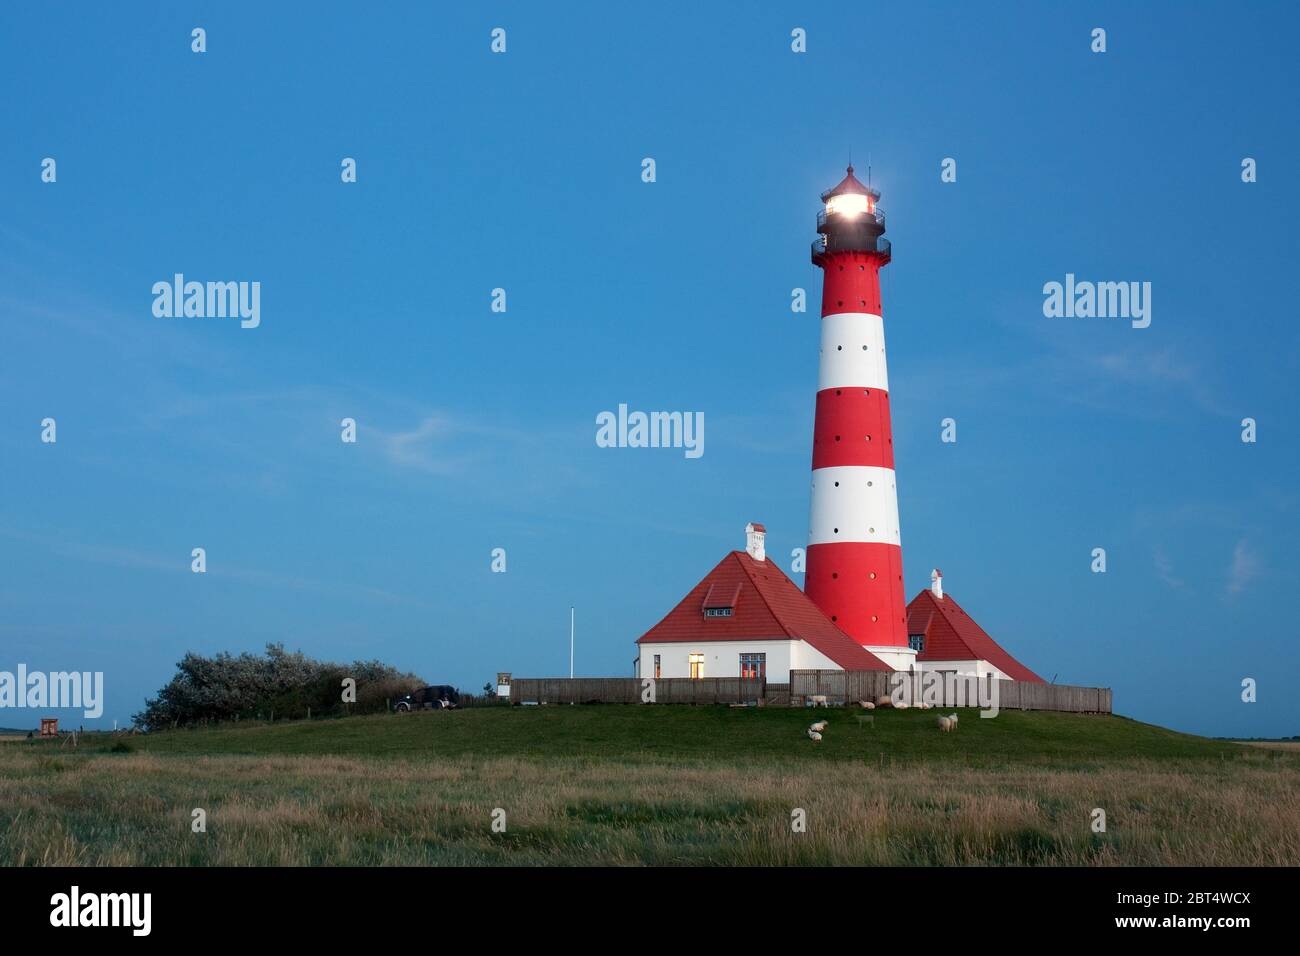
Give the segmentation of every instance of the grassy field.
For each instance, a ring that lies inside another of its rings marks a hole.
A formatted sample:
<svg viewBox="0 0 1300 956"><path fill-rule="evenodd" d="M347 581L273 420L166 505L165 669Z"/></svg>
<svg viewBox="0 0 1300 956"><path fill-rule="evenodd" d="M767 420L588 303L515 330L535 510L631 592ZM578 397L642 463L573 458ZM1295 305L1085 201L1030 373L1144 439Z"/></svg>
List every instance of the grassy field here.
<svg viewBox="0 0 1300 956"><path fill-rule="evenodd" d="M221 727L135 736L84 735L75 750L59 741L22 741L0 748L0 864L291 865L619 864L1300 865L1300 753L1194 737L1116 717L1007 712L989 721L965 710L956 734L939 734L932 713L817 710L831 725L819 744L803 735L813 712L776 708L611 706L504 708ZM207 832L191 832L193 809L206 810ZM1106 833L1089 828L1094 807L1106 811ZM497 809L504 811L505 832L491 829ZM795 810L807 821L804 833L791 829Z"/></svg>

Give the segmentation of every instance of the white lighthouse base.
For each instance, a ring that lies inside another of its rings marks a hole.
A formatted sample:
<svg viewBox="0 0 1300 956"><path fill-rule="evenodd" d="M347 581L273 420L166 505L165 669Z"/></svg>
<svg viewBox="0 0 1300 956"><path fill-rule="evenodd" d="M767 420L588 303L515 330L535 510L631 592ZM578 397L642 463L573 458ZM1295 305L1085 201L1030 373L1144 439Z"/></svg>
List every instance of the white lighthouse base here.
<svg viewBox="0 0 1300 956"><path fill-rule="evenodd" d="M916 663L917 651L909 647L901 647L897 645L871 646L864 644L864 649L873 654L896 671L908 671L913 669Z"/></svg>

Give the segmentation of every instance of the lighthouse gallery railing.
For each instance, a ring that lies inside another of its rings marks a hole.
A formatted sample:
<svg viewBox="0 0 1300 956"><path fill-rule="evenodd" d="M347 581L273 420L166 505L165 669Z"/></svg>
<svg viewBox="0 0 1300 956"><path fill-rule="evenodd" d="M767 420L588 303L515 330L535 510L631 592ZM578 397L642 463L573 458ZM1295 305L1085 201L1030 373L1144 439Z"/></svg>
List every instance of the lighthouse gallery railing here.
<svg viewBox="0 0 1300 956"><path fill-rule="evenodd" d="M878 237L875 251L880 254L885 255L891 255L892 246L889 240L884 237ZM811 243L811 252L813 256L821 255L826 252L826 241L824 235Z"/></svg>

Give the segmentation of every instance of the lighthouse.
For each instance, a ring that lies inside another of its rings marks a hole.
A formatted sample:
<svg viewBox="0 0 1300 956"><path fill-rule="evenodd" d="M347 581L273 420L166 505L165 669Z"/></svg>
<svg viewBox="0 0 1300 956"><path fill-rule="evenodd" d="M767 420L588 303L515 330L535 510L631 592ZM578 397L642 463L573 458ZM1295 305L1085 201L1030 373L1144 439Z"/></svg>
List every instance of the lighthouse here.
<svg viewBox="0 0 1300 956"><path fill-rule="evenodd" d="M812 261L823 270L821 342L812 457L811 515L805 579L805 593L827 617L858 644L895 669L908 670L916 659L916 650L910 647L902 575L901 548L879 270L891 261L891 244L885 237L885 214L876 206L880 193L856 179L851 164L843 181L820 196L824 205L817 218L818 239L812 245Z"/></svg>
<svg viewBox="0 0 1300 956"><path fill-rule="evenodd" d="M745 549L730 551L663 619L638 639L637 672L642 679L736 677L783 683L797 670L892 671L938 670L948 674L1042 683L1042 679L1003 649L948 593L939 570L909 605L904 601L899 522L879 272L892 258L878 192L857 179L850 165L843 181L823 194L811 260L823 270L820 355L812 456L811 516L803 592L766 554L766 526L752 521L745 526Z"/></svg>

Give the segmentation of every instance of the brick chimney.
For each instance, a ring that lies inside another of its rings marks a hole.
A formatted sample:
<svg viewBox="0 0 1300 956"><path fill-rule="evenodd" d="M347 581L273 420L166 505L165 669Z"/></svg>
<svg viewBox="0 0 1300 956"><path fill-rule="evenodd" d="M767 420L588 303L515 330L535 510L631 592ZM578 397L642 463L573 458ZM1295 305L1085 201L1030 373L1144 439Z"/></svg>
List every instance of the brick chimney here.
<svg viewBox="0 0 1300 956"><path fill-rule="evenodd" d="M943 595L942 572L937 568L932 570L931 579L931 591L936 599L942 600Z"/></svg>
<svg viewBox="0 0 1300 956"><path fill-rule="evenodd" d="M750 522L746 527L746 553L757 561L765 561L765 538L766 530L763 524Z"/></svg>

